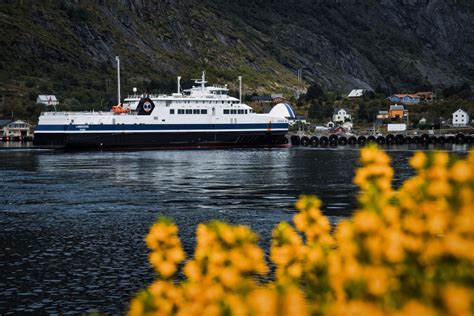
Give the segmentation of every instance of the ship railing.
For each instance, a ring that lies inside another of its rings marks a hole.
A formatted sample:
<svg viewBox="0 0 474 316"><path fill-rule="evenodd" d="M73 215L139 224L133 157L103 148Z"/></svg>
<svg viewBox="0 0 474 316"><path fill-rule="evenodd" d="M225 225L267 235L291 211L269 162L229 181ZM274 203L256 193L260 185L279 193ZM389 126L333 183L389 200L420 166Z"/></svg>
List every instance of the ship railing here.
<svg viewBox="0 0 474 316"><path fill-rule="evenodd" d="M92 114L97 115L110 115L111 112L109 111L97 111L91 110L93 111L80 111L76 112L68 111L48 112L42 112L41 115L46 116L53 116L66 115L64 116L71 115L88 115Z"/></svg>

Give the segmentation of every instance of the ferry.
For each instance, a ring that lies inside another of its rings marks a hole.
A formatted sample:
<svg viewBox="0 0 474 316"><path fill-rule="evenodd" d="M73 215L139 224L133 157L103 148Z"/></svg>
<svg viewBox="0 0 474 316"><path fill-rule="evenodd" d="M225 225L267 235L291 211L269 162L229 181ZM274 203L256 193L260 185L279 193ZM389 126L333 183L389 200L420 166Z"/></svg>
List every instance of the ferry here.
<svg viewBox="0 0 474 316"><path fill-rule="evenodd" d="M44 148L71 149L140 149L167 148L247 147L266 147L287 146L288 142L287 137L289 120L295 117L289 104L281 103L273 107L269 113L263 114L255 113L251 107L241 102L241 88L239 98L230 96L228 86L208 85L203 71L201 78L193 80L196 85L189 89L180 89L180 77L178 77L177 92L169 95L137 95L134 87L134 94L125 98L123 103L113 107L109 112L42 112L34 134L34 146Z"/></svg>

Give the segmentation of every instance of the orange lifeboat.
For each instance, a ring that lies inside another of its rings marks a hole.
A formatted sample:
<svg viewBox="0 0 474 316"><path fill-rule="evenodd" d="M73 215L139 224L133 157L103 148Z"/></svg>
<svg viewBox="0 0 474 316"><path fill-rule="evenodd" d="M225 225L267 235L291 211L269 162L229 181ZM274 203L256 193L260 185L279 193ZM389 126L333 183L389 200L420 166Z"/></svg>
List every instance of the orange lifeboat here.
<svg viewBox="0 0 474 316"><path fill-rule="evenodd" d="M124 113L128 113L130 110L123 107L122 106L120 103L119 105L113 106L112 107L112 112L118 114Z"/></svg>

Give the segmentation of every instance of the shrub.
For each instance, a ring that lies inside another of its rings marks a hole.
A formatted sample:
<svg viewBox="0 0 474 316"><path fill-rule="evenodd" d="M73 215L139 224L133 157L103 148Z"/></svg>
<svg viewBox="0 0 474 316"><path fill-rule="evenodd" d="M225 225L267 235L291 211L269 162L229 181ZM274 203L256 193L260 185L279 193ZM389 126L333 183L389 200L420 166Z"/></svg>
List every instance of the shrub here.
<svg viewBox="0 0 474 316"><path fill-rule="evenodd" d="M197 229L197 244L193 258L184 263L185 280L177 284L173 278L185 256L180 244L176 225L168 220L161 220L153 225L145 241L151 250L150 261L159 277L146 289L141 291L131 302L129 315L350 315L473 315L474 261L474 152L463 160L451 158L445 153L416 153L410 162L418 174L404 182L400 189L394 190L391 185L393 170L389 164L389 157L375 147L367 147L360 152L362 167L357 170L354 181L361 189L358 199L360 206L351 219L341 220L332 234L329 220L320 212L321 203L316 197L302 196L295 205L299 212L293 218L294 227L288 223L281 223L274 229L270 257L275 267L275 281L263 284L256 281L256 276L269 273L263 251L257 245L257 236L246 226L233 226L217 221L199 225Z"/></svg>

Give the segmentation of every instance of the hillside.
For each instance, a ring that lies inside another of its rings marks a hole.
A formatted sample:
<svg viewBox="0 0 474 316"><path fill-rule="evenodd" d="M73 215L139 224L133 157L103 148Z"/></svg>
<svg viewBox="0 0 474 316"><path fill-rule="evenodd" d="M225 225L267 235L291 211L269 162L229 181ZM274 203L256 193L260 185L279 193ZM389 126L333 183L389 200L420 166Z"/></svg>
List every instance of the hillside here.
<svg viewBox="0 0 474 316"><path fill-rule="evenodd" d="M107 106L115 96L115 55L121 56L122 63L123 91L129 91L135 85L142 91L169 91L174 88L174 76L180 75L188 79L196 77L203 68L207 71L210 81L220 83L229 83L235 90L237 75L244 75L246 92L282 91L288 94L297 86L306 86L317 81L324 89L344 92L355 87L392 91L410 90L422 87L443 87L474 81L474 4L469 0L433 0L301 1L200 0L149 0L93 1L89 0L53 1L11 0L0 3L0 93L7 96L3 112L8 113L17 106L23 110L35 100L38 93L56 93L67 108ZM297 69L302 69L303 82L299 83L296 76Z"/></svg>

